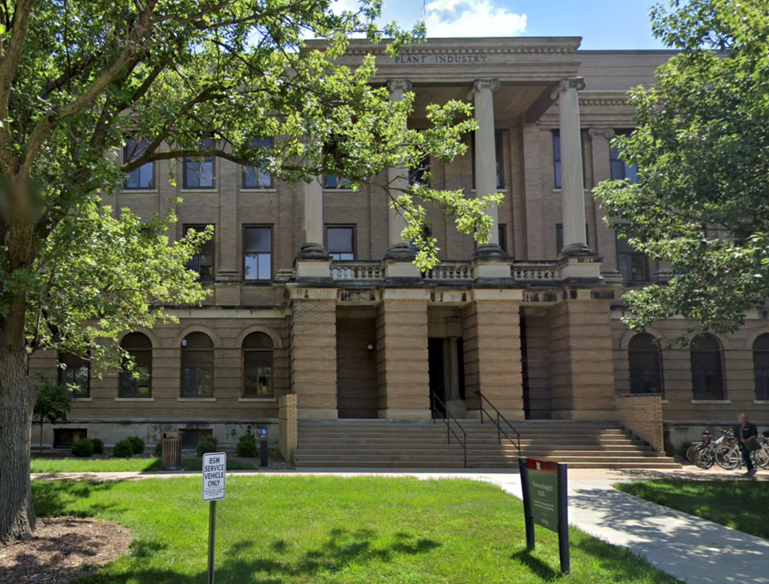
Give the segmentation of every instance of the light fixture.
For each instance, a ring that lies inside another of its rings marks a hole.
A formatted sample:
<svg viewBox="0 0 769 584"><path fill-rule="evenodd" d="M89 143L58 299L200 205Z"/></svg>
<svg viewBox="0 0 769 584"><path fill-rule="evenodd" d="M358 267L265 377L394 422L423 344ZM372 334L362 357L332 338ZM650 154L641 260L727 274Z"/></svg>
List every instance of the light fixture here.
<svg viewBox="0 0 769 584"><path fill-rule="evenodd" d="M369 351L373 351L374 347L374 345L370 343L369 343L367 347L367 348Z"/></svg>

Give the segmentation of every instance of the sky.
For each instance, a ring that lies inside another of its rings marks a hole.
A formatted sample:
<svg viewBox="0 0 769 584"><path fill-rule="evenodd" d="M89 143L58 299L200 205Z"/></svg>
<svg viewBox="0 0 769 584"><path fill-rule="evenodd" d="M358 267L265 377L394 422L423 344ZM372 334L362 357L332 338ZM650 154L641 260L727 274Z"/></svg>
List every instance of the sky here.
<svg viewBox="0 0 769 584"><path fill-rule="evenodd" d="M395 20L405 29L418 20L425 20L429 37L544 36L583 36L582 49L652 49L664 47L652 36L648 10L657 0L384 0L383 20L387 22ZM351 8L355 0L336 0L339 7Z"/></svg>

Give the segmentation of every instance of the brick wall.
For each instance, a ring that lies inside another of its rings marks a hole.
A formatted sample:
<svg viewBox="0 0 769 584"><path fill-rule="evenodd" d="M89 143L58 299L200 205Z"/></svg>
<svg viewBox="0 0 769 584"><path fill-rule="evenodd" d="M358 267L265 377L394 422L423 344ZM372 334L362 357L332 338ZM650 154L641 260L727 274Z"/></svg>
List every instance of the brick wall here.
<svg viewBox="0 0 769 584"><path fill-rule="evenodd" d="M279 445L280 451L287 463L293 463L293 456L298 443L297 410L297 396L293 394L288 394L280 398L279 403Z"/></svg>
<svg viewBox="0 0 769 584"><path fill-rule="evenodd" d="M657 451L664 451L662 400L660 395L628 395L616 396L617 419L624 428L648 443Z"/></svg>
<svg viewBox="0 0 769 584"><path fill-rule="evenodd" d="M300 418L336 419L337 415L336 301L332 299L294 300L291 321L291 353L290 364L292 393L297 394Z"/></svg>

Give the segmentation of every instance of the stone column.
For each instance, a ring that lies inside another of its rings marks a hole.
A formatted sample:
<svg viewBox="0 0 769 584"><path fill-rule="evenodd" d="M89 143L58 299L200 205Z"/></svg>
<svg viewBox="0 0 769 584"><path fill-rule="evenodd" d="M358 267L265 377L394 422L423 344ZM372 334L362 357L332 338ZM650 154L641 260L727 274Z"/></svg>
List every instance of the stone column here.
<svg viewBox="0 0 769 584"><path fill-rule="evenodd" d="M326 260L328 256L323 244L324 239L323 206L323 187L320 178L316 177L309 183L304 184L303 195L303 244L298 255L300 257L321 257Z"/></svg>
<svg viewBox="0 0 769 584"><path fill-rule="evenodd" d="M563 80L552 96L559 100L562 183L563 237L564 247L561 253L566 256L590 254L585 227L585 216L583 166L578 91L585 88L584 78L577 77Z"/></svg>
<svg viewBox="0 0 769 584"><path fill-rule="evenodd" d="M383 291L383 299L377 309L377 361L379 418L392 419L430 419L428 347L428 323L427 306L430 291L410 288L393 289L389 288Z"/></svg>
<svg viewBox="0 0 769 584"><path fill-rule="evenodd" d="M474 290L473 299L464 309L464 332L463 339L468 417L479 418L481 404L476 392L480 392L509 420L524 419L523 384L521 350L520 319L521 290ZM491 411L486 403L484 409Z"/></svg>
<svg viewBox="0 0 769 584"><path fill-rule="evenodd" d="M330 288L317 289L305 288L294 288L290 290L292 311L290 335L291 339L290 365L292 393L297 395L297 416L301 419L334 419L338 418L337 401L336 308L336 289Z"/></svg>
<svg viewBox="0 0 769 584"><path fill-rule="evenodd" d="M307 285L315 285L330 282L330 257L323 244L324 238L323 207L323 188L320 178L316 177L309 183L304 184L303 195L303 243L295 259L295 269L297 282Z"/></svg>
<svg viewBox="0 0 769 584"><path fill-rule="evenodd" d="M610 128L603 128L599 129L591 128L588 133L591 143L595 180L596 184L611 179L610 143L616 132ZM603 220L605 214L596 201L595 205L596 225L594 238L595 244L593 249L603 258L602 267L602 272L617 273L615 239L614 231L608 228Z"/></svg>
<svg viewBox="0 0 769 584"><path fill-rule="evenodd" d="M413 262L415 254L409 243L403 239L402 233L406 226L406 220L398 210L393 208L389 199L388 201L388 250L385 259L407 262ZM408 190L409 186L408 170L402 162L396 166L388 169L388 182L393 191L393 196L397 197L404 191ZM409 91L412 86L410 81L406 79L394 79L387 82L391 102L398 102L402 100L405 93ZM418 273L412 274L418 276Z"/></svg>
<svg viewBox="0 0 769 584"><path fill-rule="evenodd" d="M557 419L609 421L616 419L615 400L615 386L610 309L611 300L604 294L602 299L593 299L593 291L585 289L567 291L572 297L549 308L548 314L549 320L552 397L552 418Z"/></svg>
<svg viewBox="0 0 769 584"><path fill-rule="evenodd" d="M479 128L475 131L475 183L476 197L480 198L497 192L497 176L496 145L494 117L493 94L499 87L499 81L495 79L476 79L467 98L472 97L474 102L474 116ZM495 205L485 211L493 220L488 244L479 245L475 255L500 255L498 228L498 209Z"/></svg>

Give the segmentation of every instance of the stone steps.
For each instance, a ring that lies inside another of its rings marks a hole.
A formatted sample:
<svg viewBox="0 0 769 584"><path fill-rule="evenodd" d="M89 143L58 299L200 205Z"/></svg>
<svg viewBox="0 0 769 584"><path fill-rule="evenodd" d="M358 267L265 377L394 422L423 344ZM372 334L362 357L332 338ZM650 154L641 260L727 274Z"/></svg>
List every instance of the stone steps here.
<svg viewBox="0 0 769 584"><path fill-rule="evenodd" d="M464 468L464 451L453 436L447 445L447 431L444 422L368 420L309 421L299 421L299 444L294 456L297 468L373 469L380 468L415 468L434 469ZM516 422L515 427L521 435L520 443L523 455L544 460L555 460L568 463L571 468L678 468L677 463L627 435L614 424L560 421ZM468 468L517 468L519 453L515 445L504 438L500 444L497 427L488 422L483 424L476 420L464 420L459 423L467 434L468 452ZM455 423L451 427L461 435Z"/></svg>

